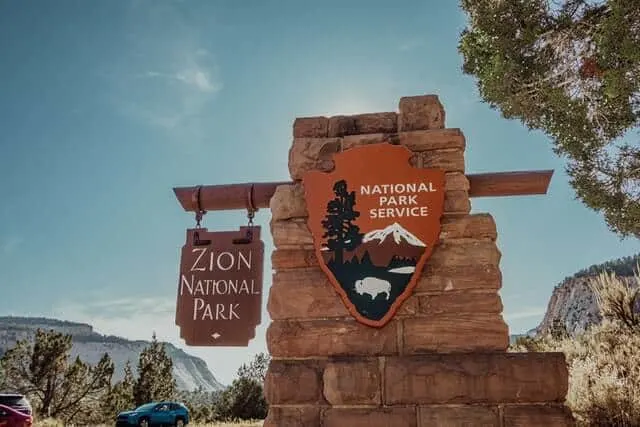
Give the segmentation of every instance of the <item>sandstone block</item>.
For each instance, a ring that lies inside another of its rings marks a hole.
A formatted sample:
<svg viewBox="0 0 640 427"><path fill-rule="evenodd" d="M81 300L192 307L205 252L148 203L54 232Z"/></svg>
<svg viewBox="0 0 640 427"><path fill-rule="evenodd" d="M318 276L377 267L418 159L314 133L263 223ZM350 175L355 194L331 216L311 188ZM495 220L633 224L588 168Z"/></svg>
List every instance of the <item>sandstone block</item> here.
<svg viewBox="0 0 640 427"><path fill-rule="evenodd" d="M292 185L282 185L277 187L270 201L271 216L272 220L285 220L295 218L304 218L308 216L304 194L304 186L300 183Z"/></svg>
<svg viewBox="0 0 640 427"><path fill-rule="evenodd" d="M376 133L374 134L368 134L354 135L344 136L342 139L342 150L346 150L364 145L385 143L389 143L389 138L387 134Z"/></svg>
<svg viewBox="0 0 640 427"><path fill-rule="evenodd" d="M355 127L358 134L367 134L384 133L391 134L397 132L397 112L381 112L379 113L371 113L361 114L353 116L355 123Z"/></svg>
<svg viewBox="0 0 640 427"><path fill-rule="evenodd" d="M273 283L270 289L267 307L271 320L302 319L314 319L342 317L351 316L339 296L328 280L323 271L318 269L306 271L297 270L278 272L274 275Z"/></svg>
<svg viewBox="0 0 640 427"><path fill-rule="evenodd" d="M324 402L322 390L322 368L316 360L271 360L269 366L265 379L264 391L266 400L270 404L315 404Z"/></svg>
<svg viewBox="0 0 640 427"><path fill-rule="evenodd" d="M413 153L410 159L410 164L415 167L422 168L431 168L442 169L446 172L465 172L465 163L463 150L433 150L432 151L418 152Z"/></svg>
<svg viewBox="0 0 640 427"><path fill-rule="evenodd" d="M309 248L305 250L289 249L272 251L271 258L272 268L275 270L280 270L306 268L318 267L318 260L313 250Z"/></svg>
<svg viewBox="0 0 640 427"><path fill-rule="evenodd" d="M471 205L469 196L467 191L462 191L459 190L455 191L445 191L444 210L445 213L454 213L461 214L466 216L471 210Z"/></svg>
<svg viewBox="0 0 640 427"><path fill-rule="evenodd" d="M270 406L266 420L264 422L263 427L304 427L321 426L321 417L320 419L321 410L319 406L302 406L286 407Z"/></svg>
<svg viewBox="0 0 640 427"><path fill-rule="evenodd" d="M310 170L318 170L330 173L334 168L333 155L342 149L343 138L295 138L289 152L289 169L292 180L301 180L306 172ZM448 150L436 150L413 153L410 159L410 164L415 167L443 169L447 172L465 172L464 153L460 150ZM377 139L369 138L352 139L348 144L363 143L376 143Z"/></svg>
<svg viewBox="0 0 640 427"><path fill-rule="evenodd" d="M339 137L347 135L353 135L358 133L356 127L355 120L353 116L333 116L329 118L328 131L328 137Z"/></svg>
<svg viewBox="0 0 640 427"><path fill-rule="evenodd" d="M381 403L381 382L379 364L377 359L370 359L368 360L350 360L330 362L326 365L323 376L324 394L326 401L332 405L377 405Z"/></svg>
<svg viewBox="0 0 640 427"><path fill-rule="evenodd" d="M416 296L419 300L418 306L420 314L429 316L443 314L459 314L466 313L470 314L477 313L491 313L500 314L503 310L503 305L500 296L494 292L474 292L468 291L455 291L438 294Z"/></svg>
<svg viewBox="0 0 640 427"><path fill-rule="evenodd" d="M419 407L418 411L419 427L441 426L452 427L501 427L498 408L489 406L452 405L442 406L423 406Z"/></svg>
<svg viewBox="0 0 640 427"><path fill-rule="evenodd" d="M276 358L284 357L339 356L372 356L397 354L397 328L393 321L383 328L372 328L358 323L351 319L342 320L328 319L326 320L298 321L273 321L267 329L267 346L271 355Z"/></svg>
<svg viewBox="0 0 640 427"><path fill-rule="evenodd" d="M395 317L398 318L411 317L417 315L419 312L419 298L412 293L410 297L405 300L396 313Z"/></svg>
<svg viewBox="0 0 640 427"><path fill-rule="evenodd" d="M444 108L440 102L437 95L423 95L423 96L401 97L399 104L398 131L402 132L418 130L441 129L445 127L445 113Z"/></svg>
<svg viewBox="0 0 640 427"><path fill-rule="evenodd" d="M386 359L384 383L385 387L384 400L386 404L398 405L407 404L487 404L540 402L564 402L568 386L568 372L564 354L560 353L516 353L497 352L493 353L466 353L432 354L409 357L391 357Z"/></svg>
<svg viewBox="0 0 640 427"><path fill-rule="evenodd" d="M496 240L497 236L497 231L495 222L493 218L490 214L475 214L457 217L452 218L446 217L442 219L440 238L443 239L485 239Z"/></svg>
<svg viewBox="0 0 640 427"><path fill-rule="evenodd" d="M393 408L333 408L327 409L324 415L323 427L413 427L417 427L416 407L395 407Z"/></svg>
<svg viewBox="0 0 640 427"><path fill-rule="evenodd" d="M481 290L488 291L493 290L498 291L502 286L502 274L497 264L492 265L488 264L482 265L452 265L440 264L430 265L428 260L427 264L414 290L415 293L447 292L461 290Z"/></svg>
<svg viewBox="0 0 640 427"><path fill-rule="evenodd" d="M487 265L498 266L501 258L501 253L495 243L491 241L470 239L457 241L448 240L442 241L436 246L430 258L427 262L427 266L431 269L436 270L443 267L462 266L474 266Z"/></svg>
<svg viewBox="0 0 640 427"><path fill-rule="evenodd" d="M534 426L557 427L572 427L576 424L569 409L562 405L506 405L503 410L504 423L504 427L529 427Z"/></svg>
<svg viewBox="0 0 640 427"><path fill-rule="evenodd" d="M508 327L500 314L490 314L484 313L464 314L453 313L423 317L407 318L403 320L403 354L418 354L434 352L500 351L506 351L509 344Z"/></svg>
<svg viewBox="0 0 640 427"><path fill-rule="evenodd" d="M301 180L306 171L313 170L330 171L334 169L333 155L341 149L341 138L295 138L289 152L289 169L292 180Z"/></svg>
<svg viewBox="0 0 640 427"><path fill-rule="evenodd" d="M275 248L303 248L301 247L313 248L313 237L307 225L307 219L295 219L297 220L276 221L272 220L270 223L270 227Z"/></svg>
<svg viewBox="0 0 640 427"><path fill-rule="evenodd" d="M296 118L293 127L293 134L294 138L323 138L328 136L328 129L329 119L326 117L307 117L303 118Z"/></svg>
<svg viewBox="0 0 640 427"><path fill-rule="evenodd" d="M402 132L398 134L398 143L408 148L412 151L418 152L442 149L451 149L464 150L466 145L464 135L460 129L454 128L452 129L420 130L416 131Z"/></svg>
<svg viewBox="0 0 640 427"><path fill-rule="evenodd" d="M445 191L453 191L460 190L468 192L470 188L470 184L468 178L463 173L457 172L450 173L445 173Z"/></svg>

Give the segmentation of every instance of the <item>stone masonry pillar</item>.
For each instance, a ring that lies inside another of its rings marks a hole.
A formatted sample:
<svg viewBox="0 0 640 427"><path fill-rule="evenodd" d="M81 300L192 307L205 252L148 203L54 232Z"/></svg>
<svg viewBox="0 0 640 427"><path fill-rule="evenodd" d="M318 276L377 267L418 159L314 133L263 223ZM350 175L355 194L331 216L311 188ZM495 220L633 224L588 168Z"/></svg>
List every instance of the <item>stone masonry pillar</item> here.
<svg viewBox="0 0 640 427"><path fill-rule="evenodd" d="M568 371L563 353L508 353L509 334L502 316L500 258L495 221L489 214L470 214L469 184L465 174L465 139L460 129L444 129L445 112L436 95L401 98L398 111L349 116L298 118L294 124L294 139L289 155L290 177L299 183L279 187L271 201L271 229L276 250L271 255L275 272L267 306L272 320L267 332L268 349L272 357L264 388L270 408L265 427L383 427L471 426L498 427L535 426L556 427L573 425L573 420L564 403L568 385ZM384 142L404 145L414 152L411 162L417 167L446 169L445 206L440 241L426 265L413 295L405 302L392 321L379 330L354 321L317 263L311 235L306 224L307 211L300 181L305 171L313 169L329 171L333 168L332 154L358 145Z"/></svg>

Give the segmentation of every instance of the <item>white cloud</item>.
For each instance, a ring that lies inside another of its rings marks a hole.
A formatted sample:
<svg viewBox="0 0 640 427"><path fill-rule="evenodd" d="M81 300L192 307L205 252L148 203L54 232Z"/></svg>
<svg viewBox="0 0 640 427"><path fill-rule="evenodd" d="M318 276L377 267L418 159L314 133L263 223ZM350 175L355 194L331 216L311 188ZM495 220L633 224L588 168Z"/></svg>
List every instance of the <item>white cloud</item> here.
<svg viewBox="0 0 640 427"><path fill-rule="evenodd" d="M208 124L207 110L216 95L223 87L219 65L214 55L205 48L206 39L200 36L197 29L186 21L177 4L165 3L146 3L145 8L140 4L133 4L130 10L131 27L129 36L131 41L129 48L107 73L112 86L108 95L118 112L130 119L159 130L180 141L200 139L209 133L206 128Z"/></svg>
<svg viewBox="0 0 640 427"><path fill-rule="evenodd" d="M222 83L216 75L216 67L210 70L191 59L186 64L177 71L170 73L166 73L155 71L148 71L140 77L155 78L162 78L181 82L186 85L184 90L193 89L206 93L215 93L222 89ZM202 56L204 50L198 49L193 56Z"/></svg>
<svg viewBox="0 0 640 427"><path fill-rule="evenodd" d="M195 68L197 69L186 69L176 74L175 78L187 84L193 85L198 89L204 92L215 92L221 89L221 84L218 82L211 81L210 73L204 70Z"/></svg>

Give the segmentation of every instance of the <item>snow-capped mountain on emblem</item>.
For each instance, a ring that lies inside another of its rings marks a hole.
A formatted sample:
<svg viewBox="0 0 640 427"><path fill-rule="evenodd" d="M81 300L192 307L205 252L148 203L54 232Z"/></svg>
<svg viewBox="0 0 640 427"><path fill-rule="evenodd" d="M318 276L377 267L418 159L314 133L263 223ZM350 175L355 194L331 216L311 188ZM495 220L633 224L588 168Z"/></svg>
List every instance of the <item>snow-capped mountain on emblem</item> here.
<svg viewBox="0 0 640 427"><path fill-rule="evenodd" d="M353 316L360 322L370 326L381 327L389 321L414 288L424 265L438 240L440 229L440 219L444 206L444 170L414 168L408 163L411 153L407 148L382 143L353 148L334 155L335 168L333 172L309 171L304 178L305 196L309 213L308 225L313 235L316 254L321 267Z"/></svg>
<svg viewBox="0 0 640 427"><path fill-rule="evenodd" d="M400 244L403 240L407 243L414 246L426 247L426 244L409 232L396 222L393 223L393 224L381 230L374 230L365 234L363 238L363 244L377 239L381 244L386 240L389 235L391 235L396 244Z"/></svg>

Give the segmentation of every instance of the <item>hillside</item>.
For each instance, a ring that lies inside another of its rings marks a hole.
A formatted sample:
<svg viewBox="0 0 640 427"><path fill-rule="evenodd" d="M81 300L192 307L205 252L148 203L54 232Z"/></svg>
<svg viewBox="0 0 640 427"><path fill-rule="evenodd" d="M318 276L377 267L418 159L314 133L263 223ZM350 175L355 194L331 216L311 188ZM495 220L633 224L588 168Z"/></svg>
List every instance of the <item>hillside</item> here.
<svg viewBox="0 0 640 427"><path fill-rule="evenodd" d="M121 337L100 335L94 331L91 325L53 319L24 317L0 317L0 355L13 346L19 340L32 337L37 328L50 329L72 335L73 340L72 357L79 356L83 361L93 364L97 363L104 353L108 353L114 362L115 368L114 381L122 378L125 364L129 360L135 372L139 355L143 348L148 345L150 341L132 341ZM174 364L174 374L179 390L194 390L200 387L206 391L216 391L225 387L218 382L203 360L188 354L172 345L167 343L166 349Z"/></svg>
<svg viewBox="0 0 640 427"><path fill-rule="evenodd" d="M554 322L558 321L566 327L567 331L573 336L583 331L591 325L599 323L601 319L594 295L589 286L589 279L604 271L613 272L620 277L626 278L631 282L633 278L634 271L640 262L640 254L626 257L591 266L576 273L572 276L566 278L554 288L544 317L540 324L529 333L536 334L549 329Z"/></svg>

